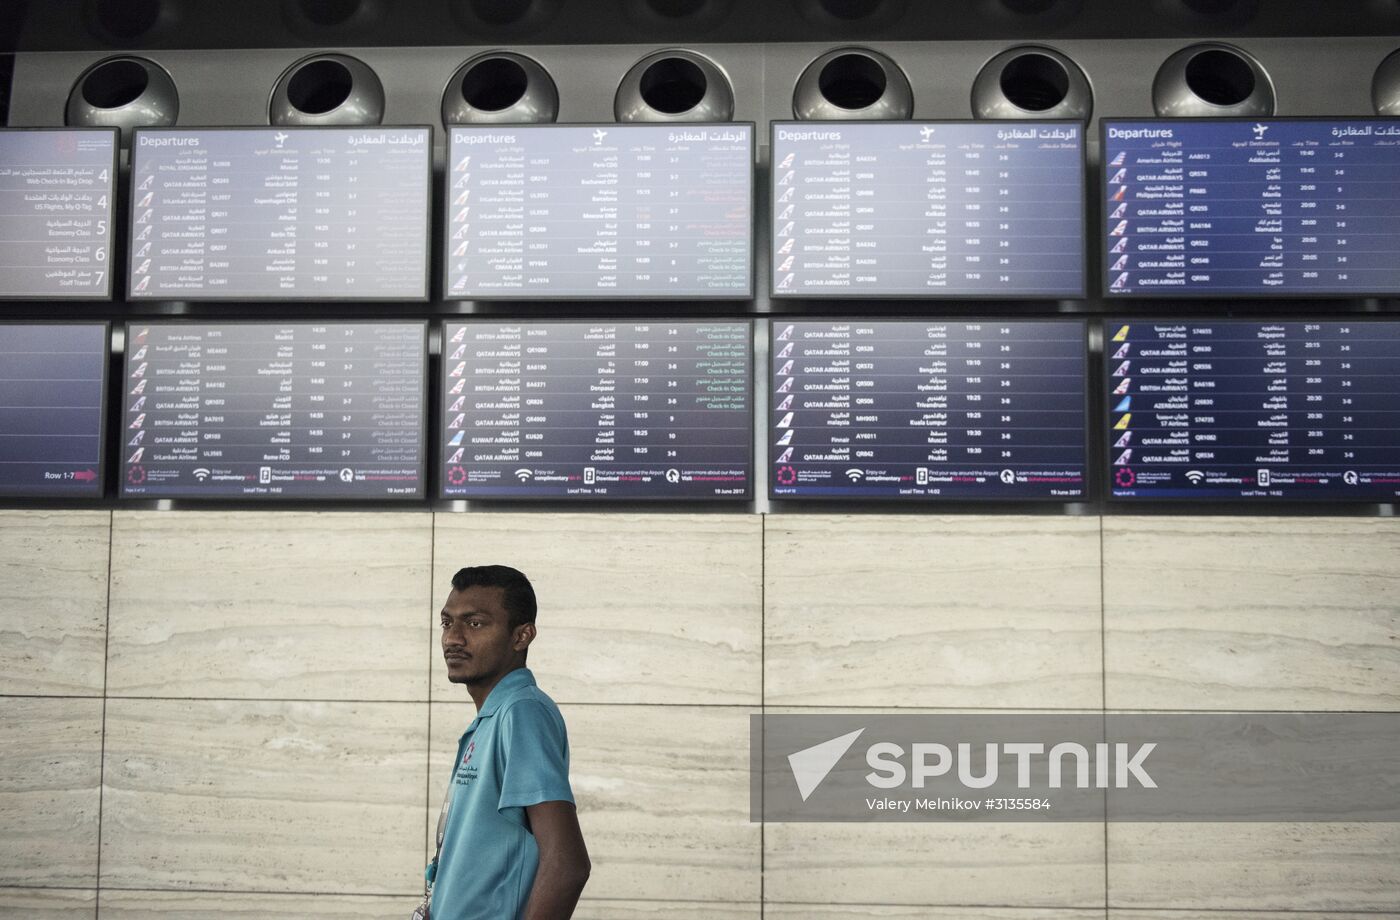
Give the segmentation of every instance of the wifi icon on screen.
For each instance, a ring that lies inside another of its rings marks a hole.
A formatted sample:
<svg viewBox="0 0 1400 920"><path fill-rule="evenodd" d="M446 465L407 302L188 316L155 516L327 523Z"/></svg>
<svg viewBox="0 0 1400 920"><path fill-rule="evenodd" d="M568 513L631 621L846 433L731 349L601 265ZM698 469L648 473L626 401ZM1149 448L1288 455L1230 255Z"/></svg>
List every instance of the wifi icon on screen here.
<svg viewBox="0 0 1400 920"><path fill-rule="evenodd" d="M845 471L845 474L852 483L860 482L864 477L864 471L858 468L852 468Z"/></svg>
<svg viewBox="0 0 1400 920"><path fill-rule="evenodd" d="M533 475L532 471L527 468L519 468L514 473L515 477L522 483L526 482L532 479Z"/></svg>
<svg viewBox="0 0 1400 920"><path fill-rule="evenodd" d="M1193 485L1198 485L1204 480L1205 476L1204 472L1197 470L1188 470L1184 475L1187 480Z"/></svg>
<svg viewBox="0 0 1400 920"><path fill-rule="evenodd" d="M197 468L192 471L192 474L198 481L203 482L210 476L211 472L208 468Z"/></svg>

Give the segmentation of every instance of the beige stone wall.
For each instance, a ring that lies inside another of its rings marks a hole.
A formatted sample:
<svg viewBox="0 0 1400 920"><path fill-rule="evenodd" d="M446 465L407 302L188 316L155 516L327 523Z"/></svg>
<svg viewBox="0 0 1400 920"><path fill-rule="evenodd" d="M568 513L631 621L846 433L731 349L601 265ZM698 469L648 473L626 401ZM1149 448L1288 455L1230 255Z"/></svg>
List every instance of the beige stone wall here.
<svg viewBox="0 0 1400 920"><path fill-rule="evenodd" d="M589 920L923 919L936 920L1343 920L1400 914L1400 829L1394 825L1072 824L759 826L748 821L748 716L756 711L951 710L1400 710L1400 526L1392 519L872 515L586 514L0 511L0 918L397 918L410 912L455 739L470 719L470 705L440 670L435 613L454 570L466 562L507 561L533 576L541 601L540 637L529 662L569 721L573 781L595 869L580 916Z"/></svg>

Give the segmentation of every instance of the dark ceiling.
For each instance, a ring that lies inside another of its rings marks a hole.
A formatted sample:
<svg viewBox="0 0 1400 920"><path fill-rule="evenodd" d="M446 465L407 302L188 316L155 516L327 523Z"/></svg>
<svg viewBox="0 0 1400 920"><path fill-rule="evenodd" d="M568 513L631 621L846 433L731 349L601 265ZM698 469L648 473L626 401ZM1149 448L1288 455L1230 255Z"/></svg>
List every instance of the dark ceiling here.
<svg viewBox="0 0 1400 920"><path fill-rule="evenodd" d="M520 45L528 44L939 40L1101 38L1312 36L1376 36L1400 34L1400 0L891 0L233 0L0 0L0 50L35 51L124 49L365 46Z"/></svg>

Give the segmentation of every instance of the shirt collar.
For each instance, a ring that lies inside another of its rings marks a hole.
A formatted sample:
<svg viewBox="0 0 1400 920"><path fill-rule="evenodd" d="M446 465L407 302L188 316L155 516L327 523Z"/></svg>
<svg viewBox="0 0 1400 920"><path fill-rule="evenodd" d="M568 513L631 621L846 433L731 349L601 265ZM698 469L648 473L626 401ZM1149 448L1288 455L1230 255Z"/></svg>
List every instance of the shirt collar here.
<svg viewBox="0 0 1400 920"><path fill-rule="evenodd" d="M536 686L536 681L531 671L525 666L506 673L491 690L478 713L477 719L492 716L506 700L524 688Z"/></svg>

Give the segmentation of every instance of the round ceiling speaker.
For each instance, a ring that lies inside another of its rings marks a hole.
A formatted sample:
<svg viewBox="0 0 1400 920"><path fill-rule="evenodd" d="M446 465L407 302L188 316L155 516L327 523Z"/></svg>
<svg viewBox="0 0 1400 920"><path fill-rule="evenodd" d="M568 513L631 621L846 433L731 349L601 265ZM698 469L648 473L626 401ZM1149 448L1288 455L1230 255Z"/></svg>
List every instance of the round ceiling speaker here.
<svg viewBox="0 0 1400 920"><path fill-rule="evenodd" d="M1201 43L1178 51L1165 61L1156 75L1152 92L1154 111L1160 117L1267 117L1275 112L1275 97L1272 83L1266 71L1252 56L1233 46L1220 43Z"/></svg>
<svg viewBox="0 0 1400 920"><path fill-rule="evenodd" d="M70 91L65 112L65 125L74 126L121 128L122 143L129 144L132 128L172 126L176 123L179 110L179 97L174 81L162 67L148 59L131 56L107 58L88 68L78 79Z"/></svg>
<svg viewBox="0 0 1400 920"><path fill-rule="evenodd" d="M1046 47L1026 46L1007 50L995 56L983 66L974 82L972 90L972 114L979 119L1052 119L1067 118L1087 121L1093 112L1093 94L1088 79L1080 68L1067 56Z"/></svg>
<svg viewBox="0 0 1400 920"><path fill-rule="evenodd" d="M726 122L732 120L734 113L734 95L728 77L718 65L707 57L687 50L671 49L649 54L631 67L620 82L615 96L614 113L617 122Z"/></svg>
<svg viewBox="0 0 1400 920"><path fill-rule="evenodd" d="M1257 16L1260 7L1259 0L1153 0L1152 11L1155 16L1174 22L1181 28L1191 30L1198 34L1217 34L1223 30L1234 30L1245 26Z"/></svg>
<svg viewBox="0 0 1400 920"><path fill-rule="evenodd" d="M673 30L682 29L689 35L711 31L727 18L733 7L733 0L625 0L623 8L628 19L641 30L650 33L678 34Z"/></svg>
<svg viewBox="0 0 1400 920"><path fill-rule="evenodd" d="M1400 116L1400 51L1396 51L1384 59L1377 69L1372 82L1372 101L1376 113L1383 116Z"/></svg>
<svg viewBox="0 0 1400 920"><path fill-rule="evenodd" d="M800 15L809 22L833 30L849 29L856 26L870 28L890 25L903 17L907 9L907 0L794 0Z"/></svg>
<svg viewBox="0 0 1400 920"><path fill-rule="evenodd" d="M168 33L180 18L176 6L166 0L86 0L82 8L82 15L90 32L104 42L110 45L126 48L145 42L162 33Z"/></svg>
<svg viewBox="0 0 1400 920"><path fill-rule="evenodd" d="M385 95L381 81L371 68L363 62L346 54L313 54L296 62L280 76L274 87L269 105L269 123L273 125L306 126L333 125L344 126L381 124L384 115Z"/></svg>
<svg viewBox="0 0 1400 920"><path fill-rule="evenodd" d="M1082 12L1083 0L976 0L976 7L982 16L1004 25L1010 25L1020 28L1044 29L1061 27L1069 23Z"/></svg>
<svg viewBox="0 0 1400 920"><path fill-rule="evenodd" d="M521 35L536 31L549 23L556 16L562 0L450 0L449 7L454 18L474 35Z"/></svg>
<svg viewBox="0 0 1400 920"><path fill-rule="evenodd" d="M282 0L282 13L284 21L293 32L312 39L355 34L374 27L382 18L383 10L381 0Z"/></svg>
<svg viewBox="0 0 1400 920"><path fill-rule="evenodd" d="M907 77L894 61L885 55L869 49L850 47L829 51L812 61L800 76L794 89L793 110L796 118L806 120L892 120L909 119L913 112L913 92Z"/></svg>
<svg viewBox="0 0 1400 920"><path fill-rule="evenodd" d="M450 79L443 96L441 112L444 125L462 124L551 123L558 119L559 97L556 85L546 70L535 60L512 52L492 51L475 56L461 65Z"/></svg>

